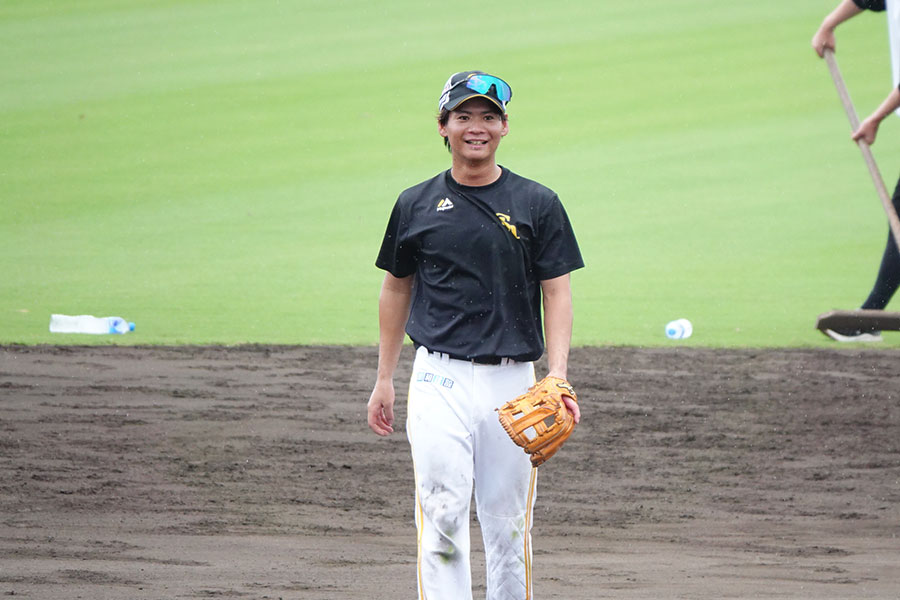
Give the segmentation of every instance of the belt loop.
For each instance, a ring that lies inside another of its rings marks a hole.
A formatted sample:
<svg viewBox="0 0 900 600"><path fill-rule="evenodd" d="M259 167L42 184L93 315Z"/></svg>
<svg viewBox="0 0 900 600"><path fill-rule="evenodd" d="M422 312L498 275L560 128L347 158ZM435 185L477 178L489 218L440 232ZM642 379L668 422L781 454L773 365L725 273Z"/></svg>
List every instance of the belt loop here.
<svg viewBox="0 0 900 600"><path fill-rule="evenodd" d="M458 360L478 365L485 365L506 366L517 363L515 360L507 357L485 357L472 359L437 351L433 351L425 346L420 346L430 355L444 362L448 362L451 360Z"/></svg>

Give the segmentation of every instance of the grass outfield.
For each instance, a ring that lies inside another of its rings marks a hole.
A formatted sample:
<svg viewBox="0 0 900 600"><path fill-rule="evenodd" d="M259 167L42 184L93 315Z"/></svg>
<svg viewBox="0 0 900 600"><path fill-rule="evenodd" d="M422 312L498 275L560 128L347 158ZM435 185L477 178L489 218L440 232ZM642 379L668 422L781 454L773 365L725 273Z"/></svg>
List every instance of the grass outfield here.
<svg viewBox="0 0 900 600"><path fill-rule="evenodd" d="M0 5L0 64L5 80L0 92L0 343L207 343L374 344L377 340L376 301L382 274L372 265L390 209L399 191L446 168L449 163L433 122L439 89L452 71L479 67L507 78L514 90L509 133L499 152L500 163L556 189L572 217L588 268L573 275L576 304L575 344L675 345L662 334L666 321L687 316L696 332L685 346L824 346L832 344L812 328L819 312L857 307L871 286L884 244L887 223L825 66L809 48L809 39L836 0L712 3L695 0L651 0L639 10L619 2L457 2L452 7L412 0L376 4L358 1L84 1L76 3L10 0ZM876 107L890 87L885 16L866 13L838 30L838 59L858 110L863 116ZM52 335L46 329L52 312L122 316L137 323L137 332L120 338ZM896 118L883 123L875 155L892 189L900 163ZM883 347L900 347L900 333L886 335Z"/></svg>

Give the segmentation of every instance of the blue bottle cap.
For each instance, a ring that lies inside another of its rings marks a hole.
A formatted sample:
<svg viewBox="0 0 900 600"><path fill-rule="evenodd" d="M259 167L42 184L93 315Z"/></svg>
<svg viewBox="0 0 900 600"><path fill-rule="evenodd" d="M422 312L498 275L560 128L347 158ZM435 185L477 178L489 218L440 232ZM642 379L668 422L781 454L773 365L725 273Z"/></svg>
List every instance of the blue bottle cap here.
<svg viewBox="0 0 900 600"><path fill-rule="evenodd" d="M135 323L133 322L129 322L129 331L135 331Z"/></svg>

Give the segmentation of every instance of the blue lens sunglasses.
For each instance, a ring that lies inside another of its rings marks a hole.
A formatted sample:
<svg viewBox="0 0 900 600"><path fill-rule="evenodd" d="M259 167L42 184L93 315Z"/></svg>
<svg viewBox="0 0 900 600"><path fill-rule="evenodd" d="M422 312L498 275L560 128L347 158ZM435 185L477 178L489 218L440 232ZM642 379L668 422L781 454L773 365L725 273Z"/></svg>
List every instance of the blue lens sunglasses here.
<svg viewBox="0 0 900 600"><path fill-rule="evenodd" d="M473 74L466 79L456 83L452 88L464 83L466 87L480 94L487 94L491 87L494 86L497 99L504 103L510 101L512 92L510 87L506 82L499 78L494 76L482 74Z"/></svg>

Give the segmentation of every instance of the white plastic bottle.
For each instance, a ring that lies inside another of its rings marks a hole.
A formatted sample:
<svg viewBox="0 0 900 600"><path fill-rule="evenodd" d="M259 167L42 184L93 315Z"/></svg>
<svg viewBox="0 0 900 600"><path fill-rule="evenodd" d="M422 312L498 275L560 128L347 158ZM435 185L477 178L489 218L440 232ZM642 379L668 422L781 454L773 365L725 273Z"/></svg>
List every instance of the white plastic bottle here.
<svg viewBox="0 0 900 600"><path fill-rule="evenodd" d="M669 339L685 339L691 337L693 328L692 329L692 324L688 319L682 318L669 322L666 326L666 334Z"/></svg>
<svg viewBox="0 0 900 600"><path fill-rule="evenodd" d="M135 330L135 324L120 317L97 317L90 315L80 315L74 316L58 314L52 314L50 320L49 331L56 333L112 334L124 334Z"/></svg>

